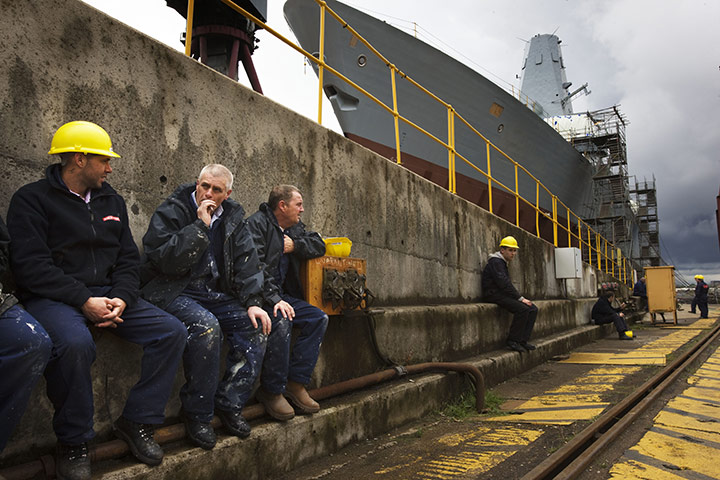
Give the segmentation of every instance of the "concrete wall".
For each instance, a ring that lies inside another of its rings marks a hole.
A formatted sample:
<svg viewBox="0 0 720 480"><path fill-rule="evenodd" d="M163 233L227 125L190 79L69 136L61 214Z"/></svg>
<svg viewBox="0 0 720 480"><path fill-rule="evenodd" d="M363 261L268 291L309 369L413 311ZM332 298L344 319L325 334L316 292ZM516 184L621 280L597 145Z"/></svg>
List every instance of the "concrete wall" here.
<svg viewBox="0 0 720 480"><path fill-rule="evenodd" d="M305 223L325 236L348 235L353 241L353 256L367 258L369 285L383 307L476 302L480 296L479 272L503 236L513 234L522 248L510 270L519 290L532 299L581 298L595 296L598 274L586 265L583 279L564 282L554 279L552 246L350 141L298 115L75 0L35 0L31 2L0 0L0 37L5 52L0 58L0 147L0 212L4 217L11 195L20 186L41 177L46 166L56 160L46 154L54 131L68 120L90 120L107 129L122 159L115 160L109 182L127 199L134 236L139 243L153 209L180 183L193 180L203 165L220 161L236 173L233 195L252 214L274 183L294 183L305 193L306 205ZM98 359L95 369L98 430L107 435L110 420L121 410L124 393L137 375L137 352L118 370L116 360L138 350L109 337L98 339ZM421 341L413 351L393 352L400 361L445 358L448 351L469 352L495 347L508 323L494 307L468 306L456 335L466 340L448 339L445 349L429 352ZM352 319L336 319L330 330L318 371L319 384L356 373L338 370L350 343L368 357L371 351L366 326ZM405 314L400 322L381 321L378 330L381 342L391 341L407 329L422 337L432 336L432 323L441 317L457 318L458 314L441 308L433 316ZM32 452L34 441L41 451L52 443L47 399L38 390L35 411L23 420L24 452ZM576 316L582 302L552 307L564 318L563 322L548 321L544 334L586 321ZM366 371L377 367L378 360L369 360L361 364ZM483 322L501 322L502 327L478 327ZM17 454L20 447L9 447L5 455Z"/></svg>

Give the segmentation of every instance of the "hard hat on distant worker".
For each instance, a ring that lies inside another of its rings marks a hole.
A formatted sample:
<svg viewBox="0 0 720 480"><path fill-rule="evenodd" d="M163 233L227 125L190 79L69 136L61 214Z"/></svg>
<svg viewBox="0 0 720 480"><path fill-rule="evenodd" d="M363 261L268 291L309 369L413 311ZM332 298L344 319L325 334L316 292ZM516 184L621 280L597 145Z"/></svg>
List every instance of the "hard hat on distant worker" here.
<svg viewBox="0 0 720 480"><path fill-rule="evenodd" d="M500 247L514 248L517 249L519 248L518 244L516 240L513 236L507 236L502 239L500 243Z"/></svg>
<svg viewBox="0 0 720 480"><path fill-rule="evenodd" d="M698 280L704 280L704 276L699 274L694 276L696 280L700 279Z"/></svg>
<svg viewBox="0 0 720 480"><path fill-rule="evenodd" d="M62 125L56 132L53 137L49 154L58 154L68 152L77 152L85 154L92 154L120 158L118 154L113 151L110 137L106 131L98 125L90 122L82 121L74 121Z"/></svg>

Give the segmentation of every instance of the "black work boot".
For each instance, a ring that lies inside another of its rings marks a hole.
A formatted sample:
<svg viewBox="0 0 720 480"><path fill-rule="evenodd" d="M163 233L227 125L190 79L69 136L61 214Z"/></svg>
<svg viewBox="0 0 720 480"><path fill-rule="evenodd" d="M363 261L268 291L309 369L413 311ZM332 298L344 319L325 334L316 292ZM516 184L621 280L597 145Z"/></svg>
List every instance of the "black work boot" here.
<svg viewBox="0 0 720 480"><path fill-rule="evenodd" d="M186 430L186 433L191 443L204 449L209 450L215 446L217 440L215 432L211 424L191 419L184 413L183 419Z"/></svg>
<svg viewBox="0 0 720 480"><path fill-rule="evenodd" d="M515 341L509 340L508 340L506 345L509 350L515 351L521 353L526 353L527 351L521 344Z"/></svg>
<svg viewBox="0 0 720 480"><path fill-rule="evenodd" d="M141 424L133 422L121 416L116 421L113 426L116 436L127 443L134 456L143 463L152 466L159 465L162 461L164 453L153 437L154 431L152 425Z"/></svg>
<svg viewBox="0 0 720 480"><path fill-rule="evenodd" d="M240 438L247 438L250 434L251 428L240 412L233 412L220 409L216 407L215 413L220 419L225 428L232 434Z"/></svg>
<svg viewBox="0 0 720 480"><path fill-rule="evenodd" d="M58 480L89 480L91 477L91 466L87 443L83 443L78 445L67 445L58 443L56 449L56 476Z"/></svg>
<svg viewBox="0 0 720 480"><path fill-rule="evenodd" d="M528 351L535 350L536 348L536 346L525 341L521 341L523 342L520 342L520 345Z"/></svg>

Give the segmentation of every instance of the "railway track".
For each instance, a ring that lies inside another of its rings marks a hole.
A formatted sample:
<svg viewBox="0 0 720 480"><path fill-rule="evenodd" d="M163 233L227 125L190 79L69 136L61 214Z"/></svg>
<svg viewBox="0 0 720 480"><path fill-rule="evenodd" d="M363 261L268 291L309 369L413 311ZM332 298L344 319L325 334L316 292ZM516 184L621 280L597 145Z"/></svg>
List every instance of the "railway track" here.
<svg viewBox="0 0 720 480"><path fill-rule="evenodd" d="M597 420L580 432L570 441L526 474L520 480L568 480L576 478L585 471L602 450L614 441L644 412L652 405L667 388L671 386L716 339L720 338L720 323L694 345L637 389L622 401L597 418Z"/></svg>

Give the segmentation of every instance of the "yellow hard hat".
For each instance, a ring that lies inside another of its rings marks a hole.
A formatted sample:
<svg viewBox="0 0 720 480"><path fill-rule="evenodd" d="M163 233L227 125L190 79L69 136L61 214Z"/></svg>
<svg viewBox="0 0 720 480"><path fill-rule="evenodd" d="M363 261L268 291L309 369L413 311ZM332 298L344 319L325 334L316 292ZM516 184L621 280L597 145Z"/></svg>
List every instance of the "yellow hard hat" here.
<svg viewBox="0 0 720 480"><path fill-rule="evenodd" d="M699 274L697 275L695 275L695 279L704 280L704 276Z"/></svg>
<svg viewBox="0 0 720 480"><path fill-rule="evenodd" d="M502 239L500 243L500 247L505 247L518 249L519 248L518 244L516 240L513 236L507 236Z"/></svg>
<svg viewBox="0 0 720 480"><path fill-rule="evenodd" d="M110 137L106 131L98 125L90 122L82 121L74 121L62 125L56 132L53 137L49 154L58 154L68 152L78 152L86 154L93 154L107 156L117 158L121 156L113 151Z"/></svg>

